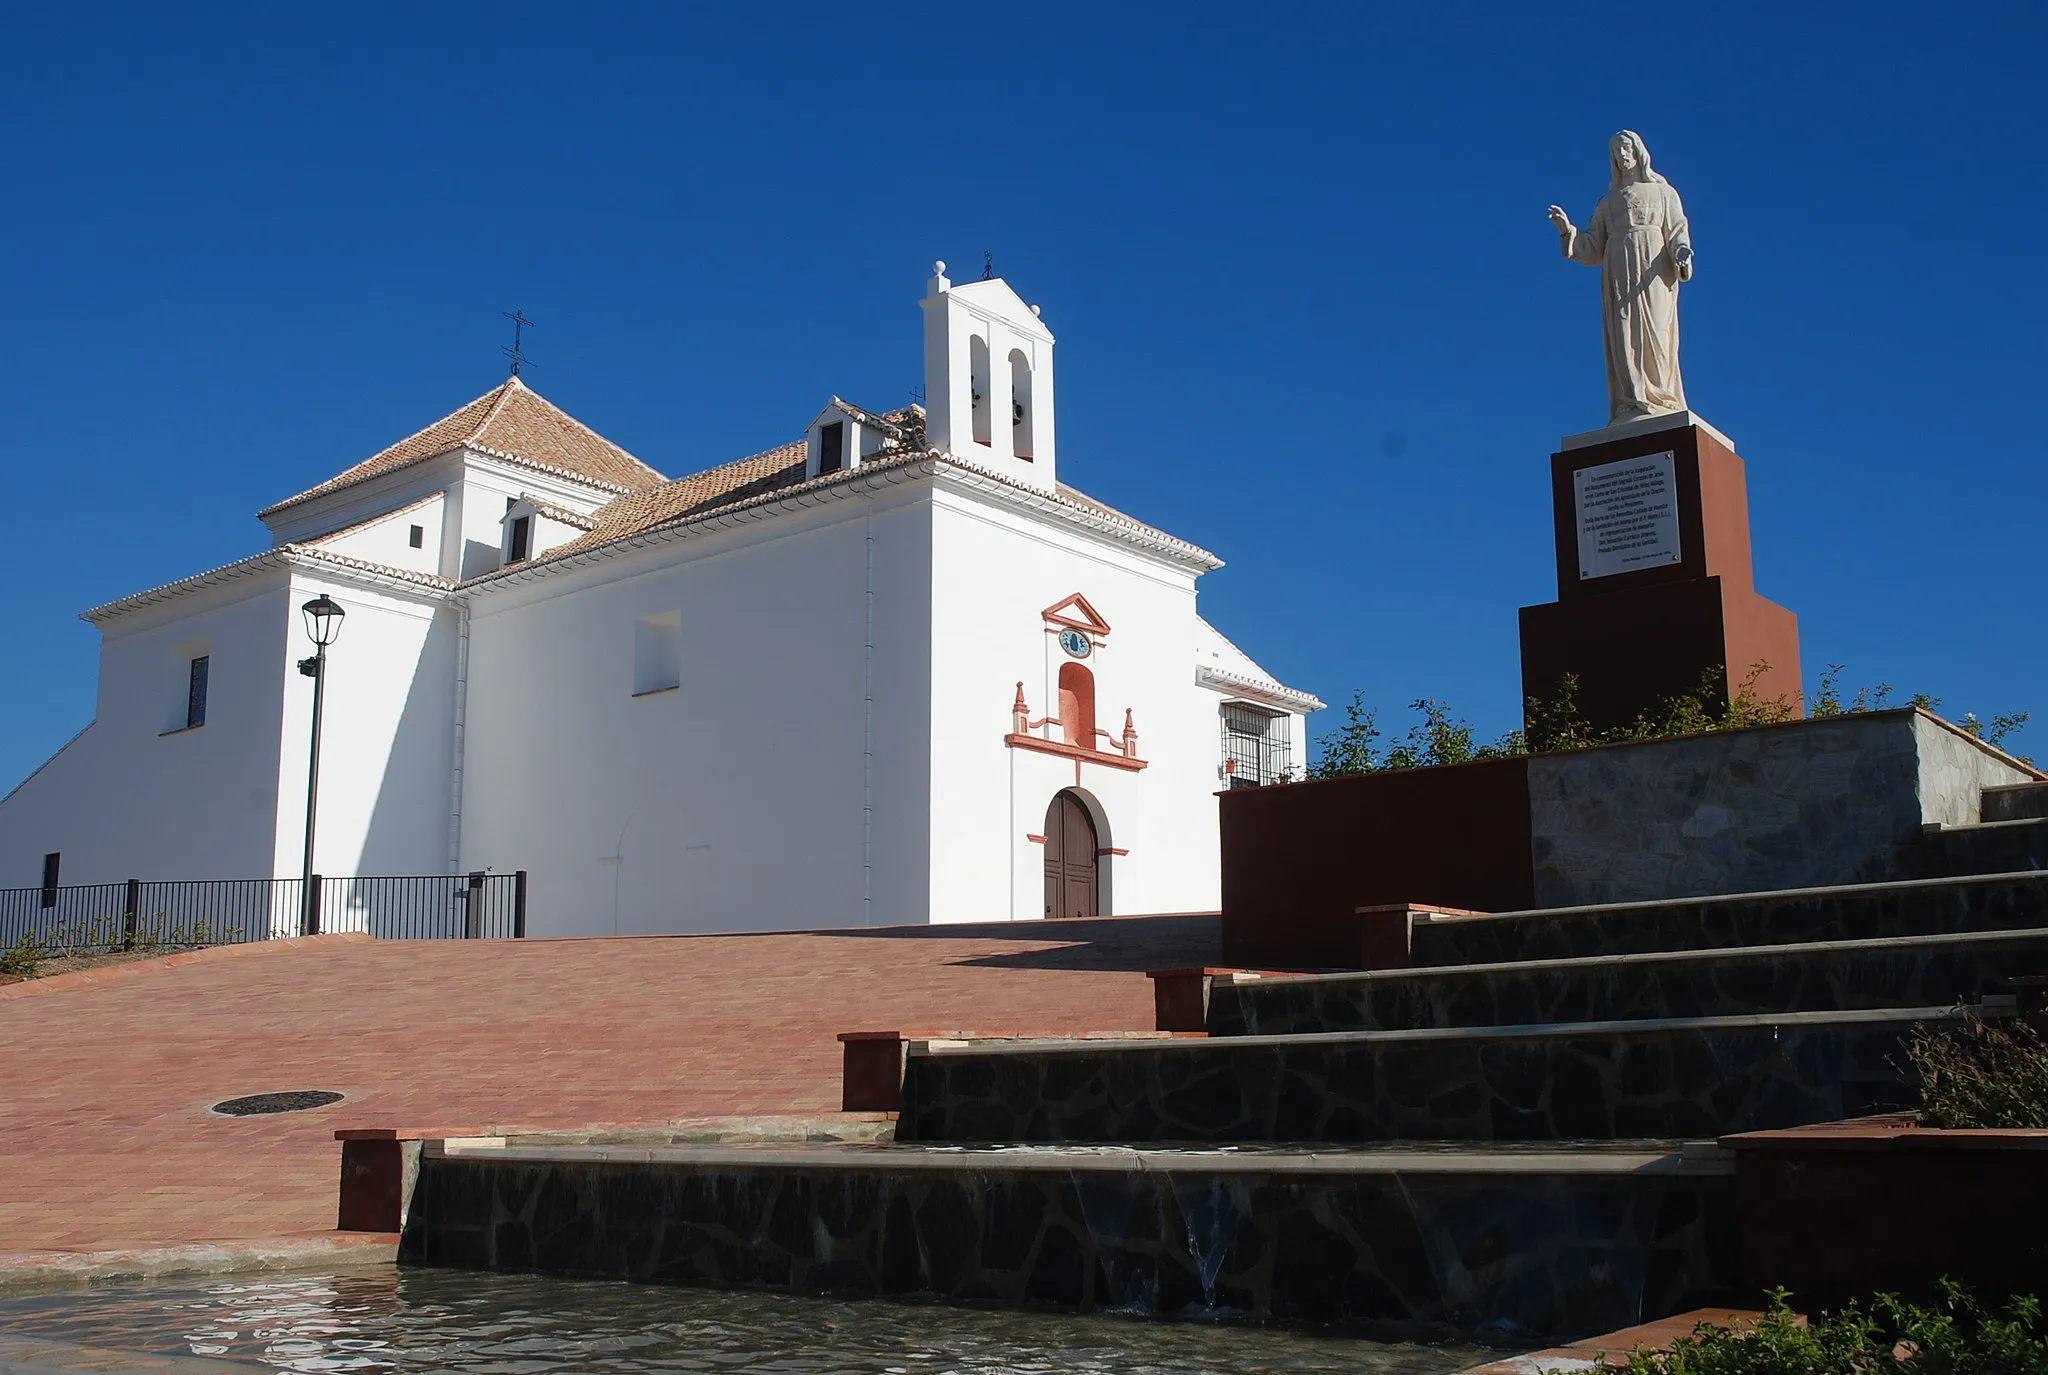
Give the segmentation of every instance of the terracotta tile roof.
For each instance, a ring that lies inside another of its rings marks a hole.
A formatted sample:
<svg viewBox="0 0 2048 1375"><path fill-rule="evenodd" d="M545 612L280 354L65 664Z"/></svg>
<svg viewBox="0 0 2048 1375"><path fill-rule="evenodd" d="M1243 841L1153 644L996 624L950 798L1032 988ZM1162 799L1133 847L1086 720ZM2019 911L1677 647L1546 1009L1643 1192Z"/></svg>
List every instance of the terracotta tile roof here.
<svg viewBox="0 0 2048 1375"><path fill-rule="evenodd" d="M308 547L317 547L348 537L382 523L395 520L399 517L443 501L447 494L441 491L435 491L415 501L341 528L320 535L310 540L299 542Z"/></svg>
<svg viewBox="0 0 2048 1375"><path fill-rule="evenodd" d="M633 492L661 484L663 475L573 418L513 377L498 387L394 445L314 487L265 509L258 516L265 517L310 499L366 481L463 445L536 468L562 474L620 492Z"/></svg>
<svg viewBox="0 0 2048 1375"><path fill-rule="evenodd" d="M538 514L550 520L585 531L596 529L597 521L594 515L580 512L545 501L528 493L523 493L521 499Z"/></svg>
<svg viewBox="0 0 2048 1375"><path fill-rule="evenodd" d="M396 567L339 553L311 543L284 543L243 559L112 601L79 613L79 619L96 625L138 608L164 602L194 591L275 569L296 566L358 573L376 583L438 593L453 589L458 583L439 575Z"/></svg>
<svg viewBox="0 0 2048 1375"><path fill-rule="evenodd" d="M578 538L548 551L544 558L552 559L607 544L669 523L690 518L731 503L804 483L808 440L798 440L755 455L614 499L595 513L595 527Z"/></svg>
<svg viewBox="0 0 2048 1375"><path fill-rule="evenodd" d="M594 550L664 527L683 524L718 511L791 493L846 482L881 469L936 459L1010 487L1018 484L962 460L925 447L924 411L914 406L885 413L866 412L834 396L833 401L884 436L884 450L863 458L857 467L806 479L808 439L801 439L734 462L618 497L596 511L594 529L517 566L523 571ZM1110 507L1061 482L1049 500L1212 561L1214 556ZM497 577L497 572L481 575L478 582Z"/></svg>

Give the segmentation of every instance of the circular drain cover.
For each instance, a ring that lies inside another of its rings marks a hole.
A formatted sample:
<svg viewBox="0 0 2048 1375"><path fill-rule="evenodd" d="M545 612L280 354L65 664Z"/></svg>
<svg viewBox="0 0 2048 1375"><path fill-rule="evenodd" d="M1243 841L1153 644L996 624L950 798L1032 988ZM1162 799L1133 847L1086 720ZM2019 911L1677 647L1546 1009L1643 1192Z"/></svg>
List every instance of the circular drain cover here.
<svg viewBox="0 0 2048 1375"><path fill-rule="evenodd" d="M210 1111L216 1114L236 1117L297 1112L320 1107L342 1100L343 1094L331 1091L302 1090L260 1094L229 1099L212 1105Z"/></svg>

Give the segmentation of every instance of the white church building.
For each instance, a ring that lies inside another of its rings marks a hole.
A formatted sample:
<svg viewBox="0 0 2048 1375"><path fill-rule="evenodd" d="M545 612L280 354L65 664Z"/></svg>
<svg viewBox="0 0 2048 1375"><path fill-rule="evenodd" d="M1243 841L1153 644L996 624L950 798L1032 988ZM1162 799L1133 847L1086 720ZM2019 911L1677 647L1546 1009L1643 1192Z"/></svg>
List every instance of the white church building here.
<svg viewBox="0 0 2048 1375"><path fill-rule="evenodd" d="M1197 581L1221 560L1059 482L1052 333L1003 279L951 284L939 263L923 300L926 405L878 415L833 397L796 443L670 480L512 379L410 437L262 513L269 550L84 612L103 637L93 722L0 803L0 886L296 875L301 869L313 689L301 605L325 593L346 611L327 660L314 870L330 876L529 871L529 933L537 936L825 927L1199 910L1218 905L1217 791L1276 780L1305 762L1304 716L1323 704L1276 681L1197 614Z"/></svg>

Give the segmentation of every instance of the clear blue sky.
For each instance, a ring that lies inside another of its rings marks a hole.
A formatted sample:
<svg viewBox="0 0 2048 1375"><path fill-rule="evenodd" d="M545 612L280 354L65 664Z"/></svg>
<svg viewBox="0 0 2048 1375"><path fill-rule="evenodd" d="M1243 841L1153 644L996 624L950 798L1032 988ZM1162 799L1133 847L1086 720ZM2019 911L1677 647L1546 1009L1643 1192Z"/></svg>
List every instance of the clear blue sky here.
<svg viewBox="0 0 2048 1375"><path fill-rule="evenodd" d="M1635 127L1687 202L1699 265L1681 301L1688 394L1747 458L1760 590L1800 613L1808 683L1828 661L1972 711L2034 710L2020 748L2048 753L2042 322L2048 318L2041 5L1476 6L1311 5L12 6L0 50L0 401L8 499L0 507L0 792L91 717L97 637L76 611L263 548L255 510L337 471L495 384L509 308L537 319L530 380L547 396L672 475L787 441L833 391L878 408L903 402L920 375L918 294L935 256L975 276L984 248L1060 336L1061 477L1230 560L1202 583L1205 614L1281 677L1338 703L1356 686L1389 708L1433 694L1493 734L1518 720L1516 607L1554 596L1545 458L1559 436L1605 420L1594 272L1562 262L1543 210L1556 199L1581 220L1605 186L1607 135Z"/></svg>

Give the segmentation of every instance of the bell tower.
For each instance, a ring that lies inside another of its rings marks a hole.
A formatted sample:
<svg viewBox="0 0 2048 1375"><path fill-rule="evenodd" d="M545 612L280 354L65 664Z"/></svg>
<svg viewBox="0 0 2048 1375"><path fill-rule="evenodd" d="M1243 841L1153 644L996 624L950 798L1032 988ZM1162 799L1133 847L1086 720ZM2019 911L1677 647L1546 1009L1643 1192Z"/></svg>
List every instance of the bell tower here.
<svg viewBox="0 0 2048 1375"><path fill-rule="evenodd" d="M945 275L945 263L937 262L921 305L925 313L924 360L928 443L935 448L1024 485L1049 492L1055 489L1053 337L1039 318L1038 309L1025 303L1001 277L955 286Z"/></svg>

